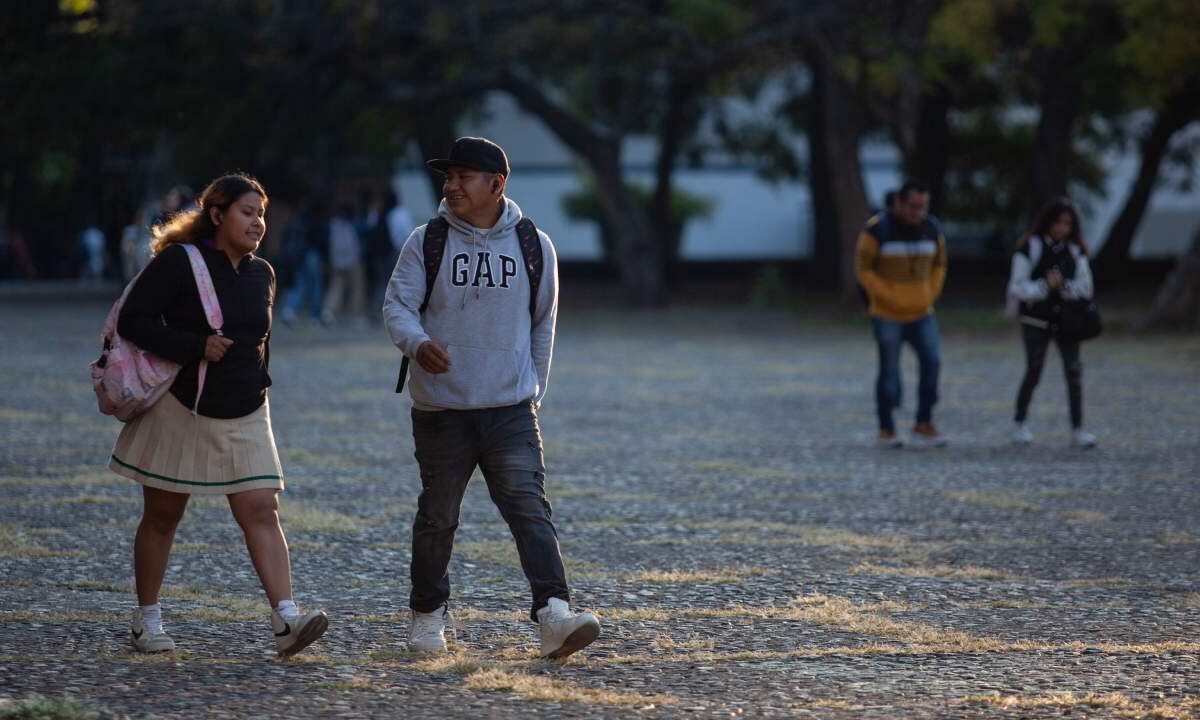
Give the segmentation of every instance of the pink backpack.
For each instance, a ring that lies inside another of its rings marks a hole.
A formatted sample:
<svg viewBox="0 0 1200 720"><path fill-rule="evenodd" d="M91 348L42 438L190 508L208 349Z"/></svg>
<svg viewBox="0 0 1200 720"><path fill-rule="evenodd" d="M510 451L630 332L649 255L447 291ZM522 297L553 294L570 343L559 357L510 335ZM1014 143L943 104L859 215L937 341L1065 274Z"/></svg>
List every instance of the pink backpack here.
<svg viewBox="0 0 1200 720"><path fill-rule="evenodd" d="M111 415L124 422L134 419L155 404L169 389L181 368L179 364L159 357L138 347L117 333L118 317L128 294L140 276L140 272L127 286L108 314L102 334L102 353L98 359L90 364L93 387L98 399L99 410L102 414ZM183 246L187 252L200 297L209 324L219 336L223 325L223 316L210 274L200 252L194 245L187 244ZM205 379L208 361L200 360L197 393L192 411L195 416Z"/></svg>

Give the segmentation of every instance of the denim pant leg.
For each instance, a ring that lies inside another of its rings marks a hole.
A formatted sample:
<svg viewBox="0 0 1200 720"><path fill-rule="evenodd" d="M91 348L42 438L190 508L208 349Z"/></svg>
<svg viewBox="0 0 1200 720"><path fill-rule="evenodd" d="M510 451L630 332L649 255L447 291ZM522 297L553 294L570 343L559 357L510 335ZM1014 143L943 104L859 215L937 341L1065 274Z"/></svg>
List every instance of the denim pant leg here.
<svg viewBox="0 0 1200 720"><path fill-rule="evenodd" d="M477 461L474 413L448 410L437 412L427 412L414 409L412 415L415 455L419 463L422 486L412 530L412 547L410 607L419 612L432 612L448 602L450 595L449 564L464 494Z"/></svg>
<svg viewBox="0 0 1200 720"><path fill-rule="evenodd" d="M319 253L314 250L308 250L305 257L303 271L305 299L310 313L313 318L320 318L324 300L325 290L324 273L325 269L323 261Z"/></svg>
<svg viewBox="0 0 1200 720"><path fill-rule="evenodd" d="M894 430L893 411L898 402L900 383L899 366L903 324L872 317L871 322L878 349L879 367L875 390L879 427L883 430Z"/></svg>
<svg viewBox="0 0 1200 720"><path fill-rule="evenodd" d="M940 338L938 326L935 315L931 314L915 322L905 325L905 338L913 347L918 357L919 369L918 404L916 422L931 422L933 406L938 402L938 386L940 370Z"/></svg>
<svg viewBox="0 0 1200 720"><path fill-rule="evenodd" d="M559 598L569 602L569 593L555 527L552 520L552 510L544 488L545 473L540 432L535 411L530 402L513 406L485 411L487 420L482 429L481 466L492 498L508 525L516 543L521 564L532 591L531 618L536 621L536 612L547 604L549 598Z"/></svg>

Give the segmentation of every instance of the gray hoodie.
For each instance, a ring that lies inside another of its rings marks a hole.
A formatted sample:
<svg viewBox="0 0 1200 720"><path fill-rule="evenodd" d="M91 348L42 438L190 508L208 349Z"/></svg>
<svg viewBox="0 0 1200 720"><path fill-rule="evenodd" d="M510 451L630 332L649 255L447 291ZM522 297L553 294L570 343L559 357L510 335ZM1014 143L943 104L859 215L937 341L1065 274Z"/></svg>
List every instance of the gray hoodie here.
<svg viewBox="0 0 1200 720"><path fill-rule="evenodd" d="M442 200L438 213L450 226L443 258L425 314L418 313L425 291L423 245L425 225L416 228L406 240L384 296L383 317L392 341L411 361L409 389L415 408L429 410L501 407L531 400L539 406L546 392L554 339L558 294L557 259L550 237L539 231L544 259L544 269L533 317L529 310L530 286L515 228L524 215L516 203L506 197L504 210L494 228L479 229L456 217ZM415 360L416 351L426 340L445 345L451 360L450 371L436 375L426 372Z"/></svg>

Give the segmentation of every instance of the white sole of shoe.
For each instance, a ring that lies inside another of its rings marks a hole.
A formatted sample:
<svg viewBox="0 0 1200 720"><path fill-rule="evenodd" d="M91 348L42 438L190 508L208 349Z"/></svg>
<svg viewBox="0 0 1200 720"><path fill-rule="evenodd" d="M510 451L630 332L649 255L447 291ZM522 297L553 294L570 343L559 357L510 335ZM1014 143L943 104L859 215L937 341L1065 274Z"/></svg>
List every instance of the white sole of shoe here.
<svg viewBox="0 0 1200 720"><path fill-rule="evenodd" d="M280 657L290 657L302 651L322 636L326 631L328 627L328 617L323 614L317 616L304 627L299 634L295 643L286 650L279 651Z"/></svg>
<svg viewBox="0 0 1200 720"><path fill-rule="evenodd" d="M562 645L557 649L544 656L548 659L562 659L586 647L596 640L600 633L600 627L598 623L589 623L573 631L564 641Z"/></svg>
<svg viewBox="0 0 1200 720"><path fill-rule="evenodd" d="M131 645L136 652L144 654L155 654L175 651L175 647L173 641L168 645L165 644L159 647L151 646L140 646L131 639Z"/></svg>
<svg viewBox="0 0 1200 720"><path fill-rule="evenodd" d="M407 647L409 652L424 655L435 655L446 654L450 651L447 646L433 647L416 647L410 643Z"/></svg>

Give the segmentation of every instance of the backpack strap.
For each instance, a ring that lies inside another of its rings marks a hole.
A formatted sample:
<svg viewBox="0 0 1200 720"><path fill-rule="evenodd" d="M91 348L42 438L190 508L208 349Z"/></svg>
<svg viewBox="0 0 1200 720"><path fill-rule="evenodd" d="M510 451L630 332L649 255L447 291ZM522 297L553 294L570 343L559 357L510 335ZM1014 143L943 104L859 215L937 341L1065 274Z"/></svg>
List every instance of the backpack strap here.
<svg viewBox="0 0 1200 720"><path fill-rule="evenodd" d="M212 285L212 277L209 273L209 266L204 264L204 257L200 252L199 248L193 245L183 245L187 253L187 259L192 265L192 277L196 278L196 289L200 296L200 305L204 305L204 317L208 318L210 328L215 331L217 335L222 335L221 329L224 324L224 315L221 311L221 301L217 299L217 290ZM200 395L204 390L204 378L209 374L209 361L200 357L200 365L196 380L196 402L192 402L192 415L196 414L200 407Z"/></svg>
<svg viewBox="0 0 1200 720"><path fill-rule="evenodd" d="M538 293L544 269L544 257L539 235L535 224L527 217L523 217L515 228L529 279L530 289L529 309L531 318L535 315Z"/></svg>
<svg viewBox="0 0 1200 720"><path fill-rule="evenodd" d="M419 314L424 314L428 306L444 254L449 228L448 221L440 217L435 217L427 223L422 243L425 273L425 289L423 299L419 309ZM406 354L402 360L395 392L402 393L411 360Z"/></svg>
<svg viewBox="0 0 1200 720"><path fill-rule="evenodd" d="M190 243L182 245L187 252L192 271L200 298L208 323L217 335L222 335L223 315L210 273L198 248ZM199 365L196 398L192 408L192 414L197 415L198 406L205 382L208 361L202 358Z"/></svg>

